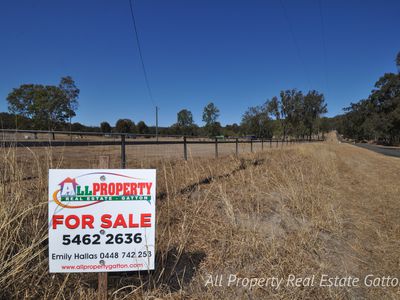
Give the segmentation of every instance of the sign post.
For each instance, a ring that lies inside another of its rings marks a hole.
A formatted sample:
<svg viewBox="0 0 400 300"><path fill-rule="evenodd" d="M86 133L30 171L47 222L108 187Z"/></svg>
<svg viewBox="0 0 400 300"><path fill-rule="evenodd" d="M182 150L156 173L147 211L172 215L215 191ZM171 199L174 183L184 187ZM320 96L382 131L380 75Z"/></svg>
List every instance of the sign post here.
<svg viewBox="0 0 400 300"><path fill-rule="evenodd" d="M98 277L98 300L107 300L108 286L108 273L106 272L99 272ZM109 169L110 167L110 157L108 156L100 156L99 159L99 166L97 166L101 169Z"/></svg>
<svg viewBox="0 0 400 300"><path fill-rule="evenodd" d="M99 272L99 299L107 299L107 272L128 271L154 270L155 242L155 222L156 170L150 169L107 169L108 159L101 158L101 169L49 169L49 267L51 273L90 272Z"/></svg>

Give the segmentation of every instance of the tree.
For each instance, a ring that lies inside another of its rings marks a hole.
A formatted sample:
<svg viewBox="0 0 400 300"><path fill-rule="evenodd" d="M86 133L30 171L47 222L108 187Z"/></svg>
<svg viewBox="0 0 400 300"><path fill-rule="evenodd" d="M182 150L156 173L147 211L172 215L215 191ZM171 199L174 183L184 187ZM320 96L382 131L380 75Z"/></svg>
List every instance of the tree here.
<svg viewBox="0 0 400 300"><path fill-rule="evenodd" d="M183 109L177 113L177 123L173 125L173 130L174 134L192 135L196 134L198 130L198 126L194 124L192 112L186 109Z"/></svg>
<svg viewBox="0 0 400 300"><path fill-rule="evenodd" d="M223 131L223 134L227 136L238 136L239 133L241 128L240 127L238 124L234 123L230 125L228 124L226 125Z"/></svg>
<svg viewBox="0 0 400 300"><path fill-rule="evenodd" d="M306 134L311 138L314 129L317 127L318 121L321 115L327 112L327 110L323 94L319 93L314 90L309 92L304 96L302 92L295 89L280 91L280 99L274 96L271 100L267 100L265 104L265 109L268 115L275 119L269 127L280 127L284 141L289 134L296 136L305 136Z"/></svg>
<svg viewBox="0 0 400 300"><path fill-rule="evenodd" d="M213 137L221 135L222 130L222 126L221 126L220 122L213 122L215 123L211 123L205 126L205 132L207 133L209 137Z"/></svg>
<svg viewBox="0 0 400 300"><path fill-rule="evenodd" d="M183 109L177 113L177 124L182 127L188 127L194 124L193 117L192 113L188 110L187 109Z"/></svg>
<svg viewBox="0 0 400 300"><path fill-rule="evenodd" d="M317 122L321 115L327 112L327 106L325 102L323 94L318 93L318 92L314 90L308 92L306 96L304 96L303 109L303 122L308 131L309 139L311 140L312 135L314 127L316 126Z"/></svg>
<svg viewBox="0 0 400 300"><path fill-rule="evenodd" d="M133 133L135 130L135 124L129 119L119 119L116 123L115 128L116 126L116 131L119 133Z"/></svg>
<svg viewBox="0 0 400 300"><path fill-rule="evenodd" d="M352 103L349 107L345 108L346 114L342 116L340 133L347 137L358 140L368 139L369 140L373 139L386 144L395 144L400 142L400 74L388 73L378 79L375 85L375 89L371 93L367 99L363 99L356 103Z"/></svg>
<svg viewBox="0 0 400 300"><path fill-rule="evenodd" d="M102 122L100 125L101 132L106 133L110 133L112 129L109 123L107 122Z"/></svg>
<svg viewBox="0 0 400 300"><path fill-rule="evenodd" d="M65 76L67 77L62 77L60 83L58 87L62 90L66 98L68 109L67 113L69 120L70 130L71 132L71 123L72 117L76 116L75 110L76 111L78 107L78 99L80 91L76 86L74 81L71 76Z"/></svg>
<svg viewBox="0 0 400 300"><path fill-rule="evenodd" d="M374 127L380 137L390 144L396 143L400 141L400 74L386 73L376 83L374 89L369 97L369 110L374 118ZM370 121L370 117L365 121Z"/></svg>
<svg viewBox="0 0 400 300"><path fill-rule="evenodd" d="M86 126L78 122L74 122L76 123L72 123L70 127L70 131L79 132L88 131Z"/></svg>
<svg viewBox="0 0 400 300"><path fill-rule="evenodd" d="M7 97L8 104L8 108L11 113L32 119L33 127L37 129L46 129L53 130L58 126L74 116L77 105L77 96L79 92L75 85L70 77L64 77L61 81L59 86L32 84L24 84L19 87L12 90Z"/></svg>
<svg viewBox="0 0 400 300"><path fill-rule="evenodd" d="M302 130L300 130L302 123L303 100L303 96L302 92L295 89L291 89L293 90L280 91L280 99L274 97L266 102L265 105L267 113L276 119L279 123L282 129L282 137L284 141L287 136L290 132L290 130L292 134L297 134Z"/></svg>
<svg viewBox="0 0 400 300"><path fill-rule="evenodd" d="M302 124L304 113L304 98L302 92L295 89L290 90L282 91L280 94L281 98L281 116L284 116L283 120L284 126L284 140L288 134L291 133L294 135L300 135L302 131Z"/></svg>
<svg viewBox="0 0 400 300"><path fill-rule="evenodd" d="M205 128L205 129L209 136L213 136L220 135L221 130L221 126L219 122L217 122L219 115L219 110L212 102L205 106L203 111L202 120L206 123Z"/></svg>
<svg viewBox="0 0 400 300"><path fill-rule="evenodd" d="M278 126L284 127L282 126L281 117L281 112L280 103L277 97L275 95L271 100L267 100L265 104L264 105L268 114L274 118L279 125Z"/></svg>
<svg viewBox="0 0 400 300"><path fill-rule="evenodd" d="M399 75L400 73L400 51L399 51L396 58L396 63L398 70Z"/></svg>
<svg viewBox="0 0 400 300"><path fill-rule="evenodd" d="M280 120L280 106L278 98L275 95L271 100L267 100L266 104L265 104L267 112L274 116L276 120Z"/></svg>
<svg viewBox="0 0 400 300"><path fill-rule="evenodd" d="M270 130L268 113L265 105L261 106L249 107L247 111L243 114L242 118L241 127L245 134L249 135L255 135L258 137L271 137L271 130Z"/></svg>
<svg viewBox="0 0 400 300"><path fill-rule="evenodd" d="M219 116L219 109L211 102L206 106L204 107L202 119L206 124L207 125L217 122L217 120Z"/></svg>
<svg viewBox="0 0 400 300"><path fill-rule="evenodd" d="M136 126L137 130L139 134L147 134L149 133L149 129L147 125L146 125L144 121L139 121Z"/></svg>
<svg viewBox="0 0 400 300"><path fill-rule="evenodd" d="M0 112L0 128L3 129L31 129L31 121L29 118L19 115L12 114L4 112Z"/></svg>
<svg viewBox="0 0 400 300"><path fill-rule="evenodd" d="M333 118L323 117L320 119L320 123L319 128L322 133L323 137L324 135L324 134L329 132L335 129L335 124L334 126L335 119Z"/></svg>

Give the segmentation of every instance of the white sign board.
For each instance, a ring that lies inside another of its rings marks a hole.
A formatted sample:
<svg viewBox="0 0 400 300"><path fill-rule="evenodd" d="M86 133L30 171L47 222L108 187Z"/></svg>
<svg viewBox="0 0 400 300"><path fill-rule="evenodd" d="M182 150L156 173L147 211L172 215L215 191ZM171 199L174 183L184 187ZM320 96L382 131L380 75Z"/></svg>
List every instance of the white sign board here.
<svg viewBox="0 0 400 300"><path fill-rule="evenodd" d="M156 171L151 169L50 169L49 174L49 203L48 207L49 223L49 264L50 272L103 272L153 270L155 253L155 220L156 182Z"/></svg>

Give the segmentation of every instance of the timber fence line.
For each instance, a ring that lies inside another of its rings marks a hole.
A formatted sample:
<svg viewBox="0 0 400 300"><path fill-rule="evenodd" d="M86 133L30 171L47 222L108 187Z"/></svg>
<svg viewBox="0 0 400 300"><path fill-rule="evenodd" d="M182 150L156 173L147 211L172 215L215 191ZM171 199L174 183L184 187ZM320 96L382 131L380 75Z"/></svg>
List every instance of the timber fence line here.
<svg viewBox="0 0 400 300"><path fill-rule="evenodd" d="M262 151L268 148L277 148L302 143L319 142L324 140L318 138L313 140L288 138L284 140L280 139L256 139L252 136L246 137L235 137L225 138L219 137L213 138L193 136L141 134L123 133L81 132L55 131L27 130L18 130L4 129L0 131L0 147L70 147L74 148L79 147L104 146L112 146L120 148L120 162L121 168L125 168L127 159L127 149L141 149L143 155L149 154L153 149L158 149L161 158L169 156L186 160L191 156L205 156L217 158L221 156L232 155L238 155L243 153L250 152ZM168 147L172 147L170 152L167 151Z"/></svg>

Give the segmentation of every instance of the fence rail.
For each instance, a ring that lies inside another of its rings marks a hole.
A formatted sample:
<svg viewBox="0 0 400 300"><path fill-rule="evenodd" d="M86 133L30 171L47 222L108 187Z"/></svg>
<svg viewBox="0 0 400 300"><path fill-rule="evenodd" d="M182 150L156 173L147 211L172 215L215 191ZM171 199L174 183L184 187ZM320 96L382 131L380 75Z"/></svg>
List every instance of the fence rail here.
<svg viewBox="0 0 400 300"><path fill-rule="evenodd" d="M0 133L2 133L2 138L0 141L0 147L68 147L105 146L120 146L121 160L121 167L126 166L126 147L131 145L136 146L143 146L147 145L151 146L174 145L182 145L182 156L186 161L188 158L188 145L214 145L214 155L217 159L220 153L220 147L225 144L235 144L234 154L239 156L239 145L245 144L250 146L250 152L253 152L256 145L260 146L263 151L265 146L270 148L299 143L319 142L324 140L319 138L310 140L306 139L255 139L252 137L232 137L224 139L217 138L211 139L207 137L182 136L172 135L155 135L119 133L80 132L52 131L26 130L12 130L2 129ZM96 136L101 137L102 140L90 140L72 141L72 135L83 138L85 136L89 137ZM56 136L70 136L69 140L56 140ZM34 134L33 140L29 140L32 136L17 137L22 134ZM37 140L39 135L48 135L48 139ZM152 138L157 138L154 140L149 140Z"/></svg>

